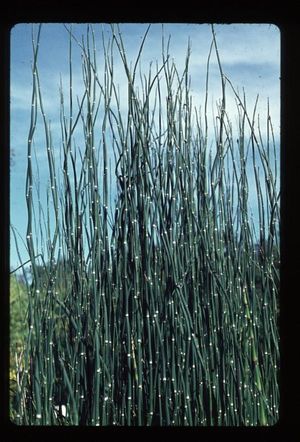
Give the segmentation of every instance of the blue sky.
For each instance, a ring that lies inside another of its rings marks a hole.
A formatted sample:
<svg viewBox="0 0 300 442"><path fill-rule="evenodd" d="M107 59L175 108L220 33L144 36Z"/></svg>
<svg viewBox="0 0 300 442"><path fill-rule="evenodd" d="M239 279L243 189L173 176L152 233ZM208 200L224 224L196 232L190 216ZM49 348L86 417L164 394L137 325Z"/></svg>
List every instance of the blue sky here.
<svg viewBox="0 0 300 442"><path fill-rule="evenodd" d="M234 24L232 25L215 25L218 46L224 73L239 91L245 90L249 110L253 107L257 94L259 94L259 113L263 122L266 112L268 98L269 100L275 135L279 141L280 129L280 32L274 25L262 24ZM27 157L27 140L30 120L32 79L31 78L32 44L31 40L32 24L19 24L12 29L11 36L11 129L10 144L15 153L14 164L11 168L11 182L10 209L11 223L25 240L27 220L25 196L25 184ZM39 56L38 62L46 116L51 120L54 141L59 147L59 86L61 77L65 89L68 85L68 33L62 24L44 24L41 33ZM211 40L211 30L209 25L164 24L164 33L167 38L171 34L170 53L179 69L183 69L188 40L191 40L191 49L190 72L192 80L191 90L195 104L203 105L207 57ZM162 28L161 24L152 24L143 50L142 65L147 71L150 60L161 63L161 42ZM121 28L128 59L134 61L147 24L122 24ZM220 81L217 67L216 58L212 57L210 70L209 97L210 109L221 96ZM74 44L74 87L79 93L82 88L81 75L80 50ZM46 169L45 152L40 148L37 152L37 159L39 163L41 181L46 180ZM95 32L97 49L101 61L101 25L93 25ZM75 24L72 29L79 40L86 32L86 24ZM19 265L13 240L11 240L11 269ZM227 111L234 121L236 114L234 100L229 98L227 105ZM116 61L117 80L121 86L124 79ZM23 262L27 259L26 249L19 243ZM104 35L109 38L109 25L103 25ZM36 145L42 144L42 136L37 132Z"/></svg>

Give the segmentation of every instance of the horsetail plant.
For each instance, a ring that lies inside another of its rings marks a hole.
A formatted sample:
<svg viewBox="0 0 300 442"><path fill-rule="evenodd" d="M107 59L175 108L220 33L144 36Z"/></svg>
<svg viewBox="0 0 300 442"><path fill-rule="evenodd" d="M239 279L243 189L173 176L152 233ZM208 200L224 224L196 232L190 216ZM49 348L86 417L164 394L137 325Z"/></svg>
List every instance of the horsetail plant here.
<svg viewBox="0 0 300 442"><path fill-rule="evenodd" d="M141 56L150 26L146 31L134 63L129 62L119 27L112 24L109 42L101 35L102 70L98 65L95 31L88 25L86 38L77 41L71 27L66 27L69 37L69 88L67 96L61 83L60 92L61 147L57 158L50 122L46 118L43 105L42 82L39 77L38 56L41 26L33 43L33 82L27 168L26 195L28 219L27 248L32 271L28 289L28 327L27 340L19 370L12 419L21 425L220 426L273 425L278 419L279 396L278 377L279 354L278 315L279 268L279 199L276 148L271 120L268 112L265 137L257 113L257 102L251 115L244 96L239 94L224 73L214 31L208 59L204 113L193 104L189 70L191 51L189 43L183 73L170 58L169 41L162 40L162 62L145 74L140 67ZM35 168L32 157L36 127L43 123L49 175L47 207L43 207L38 189L34 199ZM209 68L212 54L217 56L222 94L217 110L214 141L210 139L207 105ZM82 97L74 97L72 52L74 43L79 46L82 54ZM121 60L127 83L127 103L122 99L116 82L115 57ZM236 101L238 127L234 129L226 108L226 96L232 94ZM259 229L253 220L248 194L256 198ZM254 177L254 185L250 185L250 176ZM82 138L81 148L75 141Z"/></svg>

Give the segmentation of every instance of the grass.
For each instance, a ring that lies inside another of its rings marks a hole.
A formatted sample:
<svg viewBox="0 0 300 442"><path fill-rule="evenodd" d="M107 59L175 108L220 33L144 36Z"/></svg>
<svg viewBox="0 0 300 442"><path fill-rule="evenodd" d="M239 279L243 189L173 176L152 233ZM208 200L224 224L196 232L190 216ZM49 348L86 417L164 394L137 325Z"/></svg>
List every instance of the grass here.
<svg viewBox="0 0 300 442"><path fill-rule="evenodd" d="M21 425L112 425L131 426L152 425L225 426L271 425L277 422L279 402L278 373L279 368L278 301L279 279L279 200L276 150L270 114L267 119L265 137L257 115L257 102L251 116L247 108L245 96L240 96L223 72L214 31L207 66L206 100L203 113L192 104L189 70L190 50L189 46L183 71L179 71L169 54L169 43L162 39L162 63L146 73L137 71L149 27L146 32L135 63L129 64L119 28L111 25L111 38L107 43L103 36L104 76L100 77L96 54L96 39L92 28L88 26L86 38L79 42L69 28L69 90L67 95L61 90L61 145L59 165L54 154L51 127L45 116L38 66L40 27L33 42L33 85L28 150L26 197L28 211L27 246L32 272L27 284L28 299L27 338L12 409L12 420ZM33 161L33 146L36 129L43 123L49 175L49 185L46 215L42 204ZM214 52L218 60L222 95L216 110L215 140L209 140L208 85L210 58ZM81 47L84 93L75 100L72 87L73 77L72 50L74 43ZM125 111L115 82L114 57L120 57L127 79L128 90ZM226 110L226 96L232 93L236 98L238 125L234 129ZM255 193L259 220L256 228L249 203L249 192ZM81 149L77 146L75 136L79 130L85 143ZM55 406L66 407L66 413L59 412ZM250 175L255 181L250 190Z"/></svg>

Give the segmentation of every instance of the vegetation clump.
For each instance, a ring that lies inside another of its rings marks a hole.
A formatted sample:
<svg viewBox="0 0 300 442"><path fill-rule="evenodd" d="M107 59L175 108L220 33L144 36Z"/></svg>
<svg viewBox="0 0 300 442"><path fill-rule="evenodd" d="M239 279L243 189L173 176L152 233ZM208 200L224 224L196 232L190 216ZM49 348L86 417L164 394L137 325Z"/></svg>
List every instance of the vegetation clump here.
<svg viewBox="0 0 300 442"><path fill-rule="evenodd" d="M162 63L146 73L138 71L148 27L134 64L129 63L119 28L112 25L110 41L103 40L103 78L98 64L94 31L89 26L86 38L78 42L69 28L69 92L60 92L61 149L59 162L55 155L51 127L45 115L38 63L40 27L33 43L33 84L26 189L28 213L27 246L32 272L21 292L26 292L26 342L14 349L19 364L14 370L15 384L11 414L16 423L26 425L66 425L177 426L273 425L278 419L279 391L278 387L279 343L278 331L279 245L278 241L279 201L276 150L270 115L267 116L266 131L262 131L257 114L257 101L251 115L247 108L245 95L240 96L222 70L214 30L207 65L206 99L203 110L194 107L190 85L189 66L191 51L188 45L184 69L181 73L169 55L169 42L162 41ZM35 131L41 123L44 127L49 176L46 215L40 200L33 159ZM210 139L208 112L208 84L210 60L214 52L218 63L222 96L216 108L215 139ZM72 52L74 42L81 47L84 91L81 97L74 98ZM127 102L123 102L115 79L115 57L121 58L127 81ZM236 99L238 125L234 128L226 109L226 100L229 93ZM254 221L249 199L254 196L258 217L258 226ZM83 141L81 147L75 142L80 131Z"/></svg>

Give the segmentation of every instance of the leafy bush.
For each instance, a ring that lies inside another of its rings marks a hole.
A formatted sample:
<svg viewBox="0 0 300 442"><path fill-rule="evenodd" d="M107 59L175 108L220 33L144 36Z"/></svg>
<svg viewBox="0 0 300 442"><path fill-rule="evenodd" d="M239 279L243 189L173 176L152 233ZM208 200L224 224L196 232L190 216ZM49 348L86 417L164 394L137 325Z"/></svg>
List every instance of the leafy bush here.
<svg viewBox="0 0 300 442"><path fill-rule="evenodd" d="M10 382L11 399L13 402L17 386L17 372L22 368L17 366L20 364L28 332L27 319L27 312L28 308L27 293L25 285L15 276L11 276L10 281L10 370L9 374Z"/></svg>

